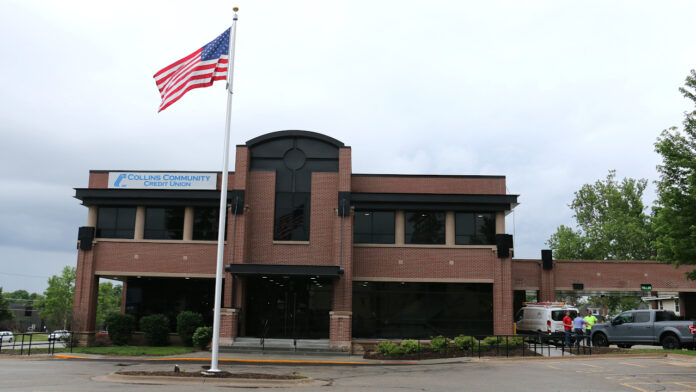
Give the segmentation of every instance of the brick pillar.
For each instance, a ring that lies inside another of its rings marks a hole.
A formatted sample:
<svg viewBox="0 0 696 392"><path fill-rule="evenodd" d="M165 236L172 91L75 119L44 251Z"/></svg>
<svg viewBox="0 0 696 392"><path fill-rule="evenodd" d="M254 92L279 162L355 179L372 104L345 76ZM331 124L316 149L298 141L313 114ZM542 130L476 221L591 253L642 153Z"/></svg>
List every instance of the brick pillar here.
<svg viewBox="0 0 696 392"><path fill-rule="evenodd" d="M498 335L509 334L513 334L513 301L512 278L512 260L509 256L508 258L499 259L495 268L493 289L494 317L494 334Z"/></svg>
<svg viewBox="0 0 696 392"><path fill-rule="evenodd" d="M556 300L555 289L555 278L554 269L548 270L544 270L541 264L539 264L540 278L540 285L539 296L538 301L550 301L552 302Z"/></svg>
<svg viewBox="0 0 696 392"><path fill-rule="evenodd" d="M221 308L220 331L220 345L225 346L231 346L237 336L238 325L239 315L239 310L235 308Z"/></svg>
<svg viewBox="0 0 696 392"><path fill-rule="evenodd" d="M94 275L95 268L94 249L86 251L84 250L78 250L78 258L74 294L73 311L71 328L73 331L87 333L93 336L95 329L98 289L98 284L99 278Z"/></svg>
<svg viewBox="0 0 696 392"><path fill-rule="evenodd" d="M351 346L352 311L330 311L330 347L334 349L340 349L344 351L349 351Z"/></svg>

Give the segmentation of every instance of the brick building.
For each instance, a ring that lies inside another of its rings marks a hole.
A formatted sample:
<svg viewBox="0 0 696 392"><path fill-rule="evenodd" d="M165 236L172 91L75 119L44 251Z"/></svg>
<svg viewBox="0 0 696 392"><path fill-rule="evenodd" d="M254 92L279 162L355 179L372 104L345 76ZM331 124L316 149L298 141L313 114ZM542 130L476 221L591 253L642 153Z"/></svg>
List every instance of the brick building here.
<svg viewBox="0 0 696 392"><path fill-rule="evenodd" d="M512 236L505 234L505 217L517 203L517 195L506 194L505 176L458 176L353 174L350 147L328 136L304 131L283 131L262 135L236 147L235 171L229 175L221 330L221 345L230 345L237 336L328 339L333 348L347 348L355 338L385 338L428 337L434 335L512 333L513 309L520 304L527 290L537 290L543 298L552 297L557 284L573 284L573 280L542 267L541 261L512 261ZM72 329L89 333L94 331L99 276L123 281L123 311L138 316L164 312L172 321L180 310L200 311L212 324L218 221L220 173L90 171L88 188L77 188L75 197L88 207L87 225L80 228L78 261ZM557 270L566 265L556 261Z"/></svg>

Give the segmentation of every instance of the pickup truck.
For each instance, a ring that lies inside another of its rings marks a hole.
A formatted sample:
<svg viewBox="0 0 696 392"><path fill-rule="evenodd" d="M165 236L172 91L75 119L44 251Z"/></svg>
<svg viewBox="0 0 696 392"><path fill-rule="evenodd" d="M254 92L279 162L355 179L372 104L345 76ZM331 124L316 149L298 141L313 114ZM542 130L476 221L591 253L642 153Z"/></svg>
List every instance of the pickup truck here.
<svg viewBox="0 0 696 392"><path fill-rule="evenodd" d="M679 349L683 347L694 348L696 341L696 322L680 320L673 312L661 310L632 310L621 313L610 322L595 324L591 330L591 339L595 346L606 346L613 344L626 348L636 345L662 345L664 349Z"/></svg>

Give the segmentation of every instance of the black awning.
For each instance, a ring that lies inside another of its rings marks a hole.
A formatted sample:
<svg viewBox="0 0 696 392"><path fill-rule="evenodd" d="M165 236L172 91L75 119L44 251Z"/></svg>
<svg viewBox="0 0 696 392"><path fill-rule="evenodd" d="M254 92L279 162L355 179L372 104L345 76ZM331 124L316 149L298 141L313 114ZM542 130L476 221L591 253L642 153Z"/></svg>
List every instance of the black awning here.
<svg viewBox="0 0 696 392"><path fill-rule="evenodd" d="M230 264L225 267L225 271L235 275L273 275L298 276L338 277L344 273L344 268L337 266L296 265L280 265L258 264Z"/></svg>

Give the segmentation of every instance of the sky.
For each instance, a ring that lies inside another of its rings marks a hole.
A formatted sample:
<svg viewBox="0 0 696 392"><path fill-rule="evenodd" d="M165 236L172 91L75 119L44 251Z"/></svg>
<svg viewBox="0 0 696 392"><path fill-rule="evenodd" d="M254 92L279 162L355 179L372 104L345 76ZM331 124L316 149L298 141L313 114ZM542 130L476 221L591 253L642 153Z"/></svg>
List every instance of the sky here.
<svg viewBox="0 0 696 392"><path fill-rule="evenodd" d="M221 171L226 101L223 82L190 93L158 115L159 95L152 77L155 72L210 42L231 24L233 6L239 6L231 131L231 145L277 130L299 129L327 134L352 147L353 173L506 175L508 194L519 194L519 206L507 218L507 231L514 235L516 258L540 258L540 250L559 225L574 223L568 204L581 186L603 178L614 168L618 177L644 178L651 181L643 202L652 205L659 158L652 146L662 129L680 125L689 104L678 91L690 70L696 67L696 1L599 1L571 2L559 1L307 1L73 1L47 2L2 0L0 4L0 139L0 283L5 292L20 289L42 293L50 276L77 262L76 241L78 227L86 224L87 210L74 196L74 188L87 187L89 170L160 170Z"/></svg>

